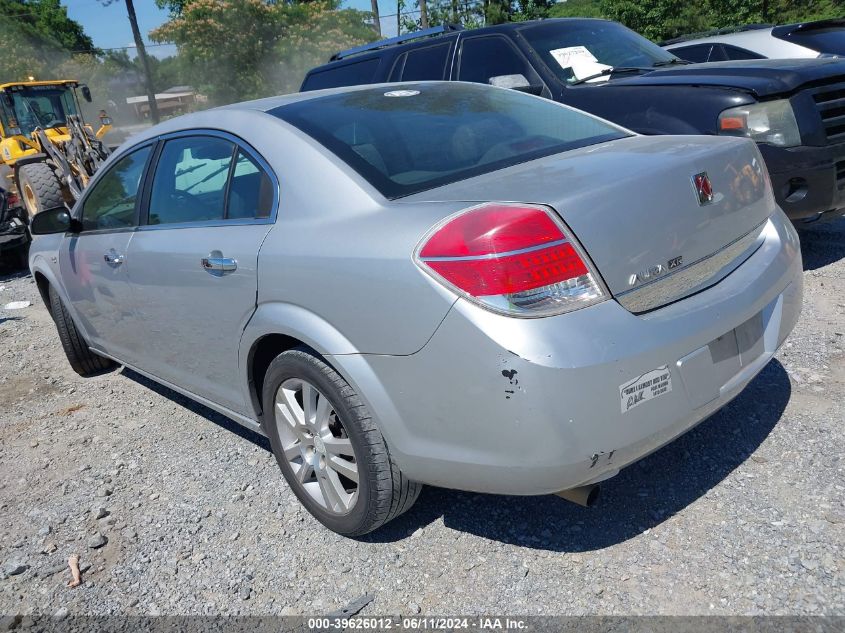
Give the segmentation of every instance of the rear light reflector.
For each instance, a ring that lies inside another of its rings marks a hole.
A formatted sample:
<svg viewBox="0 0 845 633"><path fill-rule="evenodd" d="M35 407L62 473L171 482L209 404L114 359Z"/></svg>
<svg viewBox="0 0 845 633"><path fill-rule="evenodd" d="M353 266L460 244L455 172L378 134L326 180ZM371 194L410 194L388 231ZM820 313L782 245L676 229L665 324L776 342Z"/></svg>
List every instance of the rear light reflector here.
<svg viewBox="0 0 845 633"><path fill-rule="evenodd" d="M463 211L431 230L417 249L416 260L422 269L463 296L492 310L513 316L543 316L565 312L590 305L606 298L606 294L576 245L550 210L540 206L490 203Z"/></svg>

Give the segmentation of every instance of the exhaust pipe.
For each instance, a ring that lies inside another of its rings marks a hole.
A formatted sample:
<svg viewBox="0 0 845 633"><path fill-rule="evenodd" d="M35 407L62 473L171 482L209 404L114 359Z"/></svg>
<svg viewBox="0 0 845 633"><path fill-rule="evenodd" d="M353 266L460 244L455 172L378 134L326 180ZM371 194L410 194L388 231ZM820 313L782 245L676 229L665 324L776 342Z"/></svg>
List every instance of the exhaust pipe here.
<svg viewBox="0 0 845 633"><path fill-rule="evenodd" d="M598 484L589 484L574 488L557 492L556 495L579 505L586 507L590 507L594 505L599 497L600 487Z"/></svg>

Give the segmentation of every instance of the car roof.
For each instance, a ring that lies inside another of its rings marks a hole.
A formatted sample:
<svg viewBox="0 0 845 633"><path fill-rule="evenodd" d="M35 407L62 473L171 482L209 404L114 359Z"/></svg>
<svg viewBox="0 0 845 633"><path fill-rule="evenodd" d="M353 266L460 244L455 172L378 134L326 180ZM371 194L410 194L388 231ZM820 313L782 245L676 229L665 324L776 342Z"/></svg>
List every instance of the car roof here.
<svg viewBox="0 0 845 633"><path fill-rule="evenodd" d="M759 43L772 37L771 32L772 26L763 26L750 30L736 31L732 30L721 32L700 33L692 36L688 36L667 41L660 44L668 50L679 47L704 43L724 42L734 44L740 46L744 43L749 46L756 42Z"/></svg>
<svg viewBox="0 0 845 633"><path fill-rule="evenodd" d="M371 58L379 58L386 55L396 55L411 49L428 45L442 39L477 35L491 33L511 32L528 28L542 24L560 23L606 22L610 21L602 18L549 18L522 22L510 22L469 29L463 29L445 30L440 33L427 35L417 38L390 43L394 38L387 39L384 46L379 46L379 41L373 42L369 48L359 47L359 52L351 52L357 49L335 53L327 63L310 69L307 74L309 76L314 73Z"/></svg>
<svg viewBox="0 0 845 633"><path fill-rule="evenodd" d="M670 51L674 49L702 44L712 44L719 43L739 47L769 58L796 58L817 57L819 52L793 42L777 38L772 35L773 27L767 26L750 30L734 31L691 39L675 40L669 43L664 44L664 48Z"/></svg>

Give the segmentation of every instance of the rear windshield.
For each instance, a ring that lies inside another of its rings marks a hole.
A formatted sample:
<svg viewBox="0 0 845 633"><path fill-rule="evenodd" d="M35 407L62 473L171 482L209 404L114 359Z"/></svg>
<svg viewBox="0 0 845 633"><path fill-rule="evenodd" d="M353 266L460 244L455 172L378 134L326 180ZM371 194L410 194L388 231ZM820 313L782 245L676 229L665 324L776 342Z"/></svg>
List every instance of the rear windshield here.
<svg viewBox="0 0 845 633"><path fill-rule="evenodd" d="M626 132L584 113L515 91L474 84L438 83L397 84L340 93L281 106L268 112L301 129L339 157L388 198L397 198L546 156L627 136Z"/></svg>
<svg viewBox="0 0 845 633"><path fill-rule="evenodd" d="M822 53L833 55L845 55L845 27L841 26L832 26L828 27L820 27L803 30L798 30L788 34L782 35L775 35L781 39L800 45Z"/></svg>

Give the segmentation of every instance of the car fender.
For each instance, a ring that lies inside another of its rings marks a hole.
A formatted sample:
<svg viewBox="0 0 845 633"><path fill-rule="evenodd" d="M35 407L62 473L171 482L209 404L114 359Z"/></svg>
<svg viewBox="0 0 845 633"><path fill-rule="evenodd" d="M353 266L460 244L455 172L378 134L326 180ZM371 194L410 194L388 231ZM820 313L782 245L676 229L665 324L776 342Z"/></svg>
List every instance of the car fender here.
<svg viewBox="0 0 845 633"><path fill-rule="evenodd" d="M390 426L381 423L380 419L387 417L399 418L399 413L389 395L368 362L368 355L360 353L349 340L330 323L320 316L301 306L283 302L260 304L244 329L239 348L239 358L245 402L254 404L249 366L252 361L252 350L257 342L268 335L283 335L297 339L317 352L348 382L369 409L387 442L391 446Z"/></svg>
<svg viewBox="0 0 845 633"><path fill-rule="evenodd" d="M259 304L243 330L239 347L239 364L242 381L241 388L244 395L244 401L255 407L261 405L253 399L251 379L252 354L255 346L261 339L271 335L282 335L296 339L307 345L323 356L338 354L353 354L357 352L348 339L322 317L301 306L285 302L269 302Z"/></svg>
<svg viewBox="0 0 845 633"><path fill-rule="evenodd" d="M59 281L57 273L49 262L46 254L42 252L35 252L30 255L29 269L34 279L36 274L40 274L46 279L50 286L56 289L61 299L73 314L73 308L69 302L63 286ZM49 300L42 295L46 303Z"/></svg>

